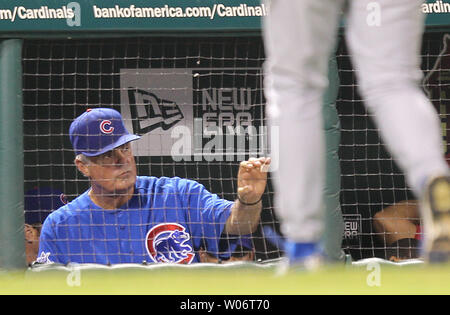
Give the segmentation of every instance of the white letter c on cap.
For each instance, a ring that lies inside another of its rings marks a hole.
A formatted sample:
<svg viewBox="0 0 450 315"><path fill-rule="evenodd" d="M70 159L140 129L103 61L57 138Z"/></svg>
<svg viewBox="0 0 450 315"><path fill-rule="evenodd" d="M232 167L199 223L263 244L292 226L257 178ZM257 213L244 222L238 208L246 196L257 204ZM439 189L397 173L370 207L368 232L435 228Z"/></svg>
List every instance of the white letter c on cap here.
<svg viewBox="0 0 450 315"><path fill-rule="evenodd" d="M110 134L114 131L114 127L111 126L112 122L109 120L103 120L100 124L100 129L102 133L106 134Z"/></svg>

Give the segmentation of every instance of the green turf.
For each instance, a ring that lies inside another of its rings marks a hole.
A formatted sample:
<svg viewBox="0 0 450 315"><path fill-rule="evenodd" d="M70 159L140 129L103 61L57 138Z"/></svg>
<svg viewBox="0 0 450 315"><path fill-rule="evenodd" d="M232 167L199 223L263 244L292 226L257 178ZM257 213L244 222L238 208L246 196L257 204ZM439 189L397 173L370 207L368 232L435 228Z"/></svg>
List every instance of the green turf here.
<svg viewBox="0 0 450 315"><path fill-rule="evenodd" d="M283 275L277 275L277 268L258 268L246 265L230 268L214 268L206 267L190 268L122 269L69 269L57 270L0 272L0 294L152 294L175 295L222 295L226 294L243 295L342 294L450 294L450 265L431 266L423 265L402 266L402 267L381 264L367 271L367 266L327 267L314 272L291 271Z"/></svg>

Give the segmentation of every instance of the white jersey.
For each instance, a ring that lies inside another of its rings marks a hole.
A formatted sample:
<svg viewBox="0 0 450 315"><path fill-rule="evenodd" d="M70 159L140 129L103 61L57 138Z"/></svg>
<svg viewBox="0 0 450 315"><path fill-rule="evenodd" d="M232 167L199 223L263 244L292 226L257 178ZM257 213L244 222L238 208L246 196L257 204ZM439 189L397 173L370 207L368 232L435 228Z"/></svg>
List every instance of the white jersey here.
<svg viewBox="0 0 450 315"><path fill-rule="evenodd" d="M320 240L323 228L322 211L322 200L324 177L325 154L322 109L322 96L327 85L327 62L335 44L342 11L345 10L345 36L358 79L359 91L369 111L373 113L383 139L404 172L409 185L418 197L424 182L430 175L448 173L448 168L443 156L440 124L437 113L419 86L422 75L420 68L420 51L424 25L424 16L421 10L422 0L350 0L344 9L345 0L271 0L270 12L264 21L264 36L267 59L265 66L266 75L265 90L268 103L267 112L270 124L278 127L280 141L278 154L272 156L279 168L275 174L276 206L283 230L287 237L296 242L308 242Z"/></svg>

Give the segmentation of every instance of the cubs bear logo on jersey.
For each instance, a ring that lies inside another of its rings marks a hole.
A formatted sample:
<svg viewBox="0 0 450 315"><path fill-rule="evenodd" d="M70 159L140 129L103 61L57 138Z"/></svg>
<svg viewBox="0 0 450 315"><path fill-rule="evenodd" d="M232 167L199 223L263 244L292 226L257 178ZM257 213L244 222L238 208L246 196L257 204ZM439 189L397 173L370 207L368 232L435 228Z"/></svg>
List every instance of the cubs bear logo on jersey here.
<svg viewBox="0 0 450 315"><path fill-rule="evenodd" d="M190 236L182 225L175 223L163 223L155 226L147 232L146 241L146 248L149 255L154 262L161 263L172 263L187 264L191 263L195 255L192 246L189 244Z"/></svg>

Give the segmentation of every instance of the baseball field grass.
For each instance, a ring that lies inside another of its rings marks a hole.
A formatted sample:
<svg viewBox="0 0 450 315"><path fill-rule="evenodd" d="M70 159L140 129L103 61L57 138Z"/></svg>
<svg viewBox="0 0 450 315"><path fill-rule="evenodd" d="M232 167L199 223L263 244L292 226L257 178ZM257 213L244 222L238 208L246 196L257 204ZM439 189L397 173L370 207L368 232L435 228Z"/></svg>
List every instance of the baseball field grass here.
<svg viewBox="0 0 450 315"><path fill-rule="evenodd" d="M313 271L291 270L281 275L278 266L256 266L248 264L239 264L227 267L203 266L189 267L169 266L158 268L130 267L116 268L106 267L100 268L82 267L40 268L32 270L0 271L0 295L19 294L40 294L122 295L131 294L160 295L276 295L331 294L335 295L346 294L370 295L375 294L433 294L446 295L450 294L450 264L438 265L415 264L402 266L382 263L376 260L367 264L357 265L335 265L323 267Z"/></svg>

